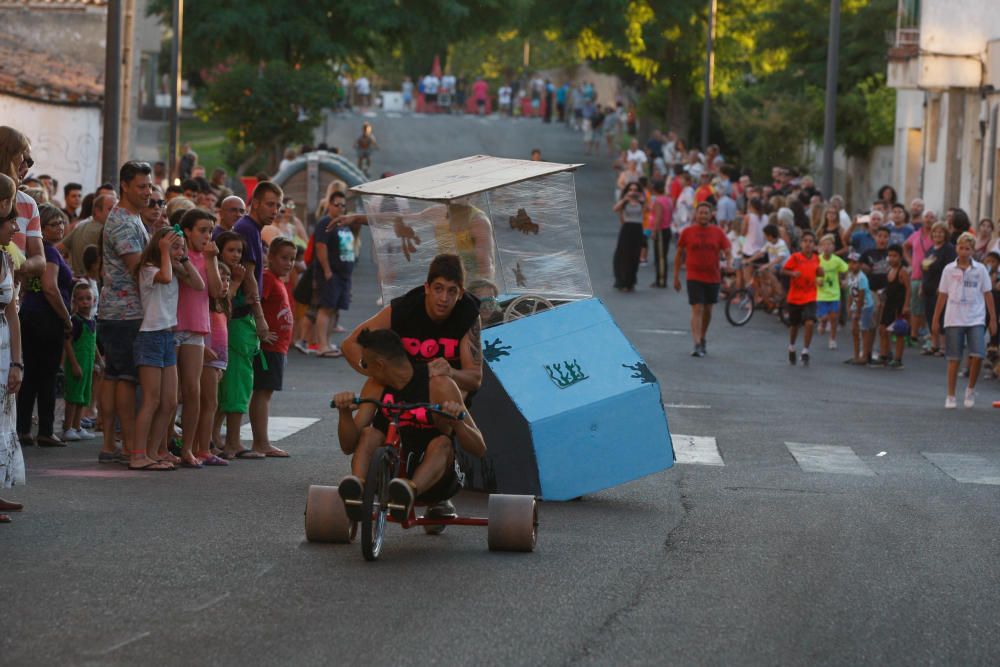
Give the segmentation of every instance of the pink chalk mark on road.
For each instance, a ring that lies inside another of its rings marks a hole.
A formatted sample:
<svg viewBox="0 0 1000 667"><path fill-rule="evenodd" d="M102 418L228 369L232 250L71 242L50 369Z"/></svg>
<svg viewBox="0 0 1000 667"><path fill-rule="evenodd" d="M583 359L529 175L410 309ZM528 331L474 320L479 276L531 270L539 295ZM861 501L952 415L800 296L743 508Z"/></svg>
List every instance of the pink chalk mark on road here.
<svg viewBox="0 0 1000 667"><path fill-rule="evenodd" d="M64 477L99 478L125 478L130 477L125 469L112 470L75 469L57 468L33 468L34 474L43 476Z"/></svg>

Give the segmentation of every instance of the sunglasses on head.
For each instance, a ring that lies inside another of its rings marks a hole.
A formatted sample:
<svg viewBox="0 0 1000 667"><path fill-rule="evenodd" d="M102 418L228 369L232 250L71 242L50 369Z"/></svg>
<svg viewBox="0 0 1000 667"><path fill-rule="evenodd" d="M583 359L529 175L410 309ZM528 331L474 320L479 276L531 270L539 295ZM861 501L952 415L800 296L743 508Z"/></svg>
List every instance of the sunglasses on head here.
<svg viewBox="0 0 1000 667"><path fill-rule="evenodd" d="M33 159L29 156L29 157L22 158L24 162L29 169L33 167L35 163Z"/></svg>

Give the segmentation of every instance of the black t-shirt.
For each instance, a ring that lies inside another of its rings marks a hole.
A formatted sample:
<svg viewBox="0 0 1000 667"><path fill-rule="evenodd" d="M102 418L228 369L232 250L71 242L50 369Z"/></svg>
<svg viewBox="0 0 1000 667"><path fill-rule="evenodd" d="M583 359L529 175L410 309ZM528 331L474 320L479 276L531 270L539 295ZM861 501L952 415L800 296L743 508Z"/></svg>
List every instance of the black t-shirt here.
<svg viewBox="0 0 1000 667"><path fill-rule="evenodd" d="M448 318L439 323L431 320L425 309L425 286L420 286L391 301L391 321L390 328L400 336L410 358L415 362L426 363L438 357L444 357L451 366L457 369L461 368L460 349L460 340L476 322L479 315L479 300L467 292L459 299Z"/></svg>
<svg viewBox="0 0 1000 667"><path fill-rule="evenodd" d="M957 254L954 246L950 243L946 243L939 248L932 248L925 253L925 260L932 257L936 260L927 268L923 269L921 286L925 294L933 294L937 292L941 278L943 270L946 266L957 258Z"/></svg>
<svg viewBox="0 0 1000 667"><path fill-rule="evenodd" d="M868 275L870 288L874 293L887 287L888 275L890 269L887 258L888 253L888 249L871 248L863 253L860 260L872 268Z"/></svg>
<svg viewBox="0 0 1000 667"><path fill-rule="evenodd" d="M343 253L350 257L353 253L353 248L349 253L344 246L353 244L353 234L349 226L339 226L328 232L326 228L331 220L330 216L323 216L316 224L313 234L314 249L316 243L324 243L327 249L328 263L333 273L344 279L350 279L353 272L354 261L346 261L341 258ZM315 272L322 278L322 269L314 250L313 260Z"/></svg>

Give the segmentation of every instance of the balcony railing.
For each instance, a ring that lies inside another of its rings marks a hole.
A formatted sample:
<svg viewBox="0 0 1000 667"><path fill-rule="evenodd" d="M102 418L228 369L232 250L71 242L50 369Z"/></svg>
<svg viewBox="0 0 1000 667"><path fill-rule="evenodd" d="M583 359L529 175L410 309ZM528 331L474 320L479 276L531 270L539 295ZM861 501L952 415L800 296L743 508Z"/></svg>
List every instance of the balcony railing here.
<svg viewBox="0 0 1000 667"><path fill-rule="evenodd" d="M898 0L896 29L887 35L887 42L890 47L889 58L907 58L917 55L919 50L920 32L920 0Z"/></svg>

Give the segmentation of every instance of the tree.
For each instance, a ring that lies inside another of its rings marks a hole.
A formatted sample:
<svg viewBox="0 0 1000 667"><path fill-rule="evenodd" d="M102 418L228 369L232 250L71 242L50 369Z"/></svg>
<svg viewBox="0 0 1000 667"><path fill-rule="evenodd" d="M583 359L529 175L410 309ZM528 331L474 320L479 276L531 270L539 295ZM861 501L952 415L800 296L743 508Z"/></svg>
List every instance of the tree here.
<svg viewBox="0 0 1000 667"><path fill-rule="evenodd" d="M241 174L261 156L266 156L271 167L276 166L286 145L312 142L312 132L320 121L323 108L330 105L338 89L331 70L321 66L297 67L280 60L258 66L242 63L226 69L209 79L200 96L200 115L221 122L225 127L231 155L240 155L243 159L236 167L237 174Z"/></svg>

